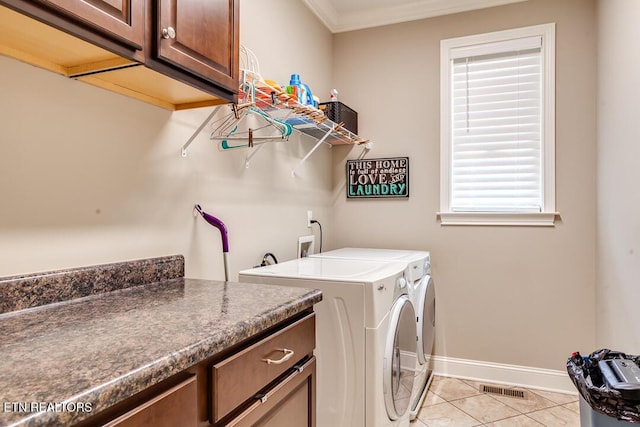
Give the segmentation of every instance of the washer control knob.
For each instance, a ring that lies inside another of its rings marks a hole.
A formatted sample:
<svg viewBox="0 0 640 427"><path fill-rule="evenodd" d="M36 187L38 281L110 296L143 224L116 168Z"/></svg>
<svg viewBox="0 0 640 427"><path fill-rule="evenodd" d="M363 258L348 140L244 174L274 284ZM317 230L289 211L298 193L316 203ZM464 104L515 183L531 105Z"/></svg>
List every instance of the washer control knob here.
<svg viewBox="0 0 640 427"><path fill-rule="evenodd" d="M385 288L385 287L383 283L379 283L377 286L377 290L379 291L383 291Z"/></svg>
<svg viewBox="0 0 640 427"><path fill-rule="evenodd" d="M397 279L396 284L399 289L403 289L406 288L407 284L407 282L405 278L403 277L401 277Z"/></svg>

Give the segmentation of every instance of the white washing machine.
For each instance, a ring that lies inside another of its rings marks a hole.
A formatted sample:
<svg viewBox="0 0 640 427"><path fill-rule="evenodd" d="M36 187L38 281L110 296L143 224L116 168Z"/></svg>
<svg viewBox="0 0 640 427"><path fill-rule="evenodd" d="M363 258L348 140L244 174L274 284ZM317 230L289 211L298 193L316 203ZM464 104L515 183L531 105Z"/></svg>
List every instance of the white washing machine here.
<svg viewBox="0 0 640 427"><path fill-rule="evenodd" d="M409 426L411 396L414 378L412 366L404 366L400 356L415 348L416 332L413 322L415 312L408 294L406 275L406 263L386 263L325 258L302 258L277 264L241 271L239 281L321 289L324 299L315 306L317 342L316 352L317 362L317 426L322 427L365 427Z"/></svg>
<svg viewBox="0 0 640 427"><path fill-rule="evenodd" d="M431 276L430 253L426 251L361 248L344 248L316 254L310 256L318 258L327 258L376 261L381 262L404 262L407 271L405 275L408 281L409 293L417 315L415 320L417 331L417 350L403 355L409 360L414 354L416 358L415 380L411 400L410 419L415 419L427 393L432 377L432 366L430 358L432 354L435 336L435 286ZM412 364L410 360L403 363L408 366Z"/></svg>

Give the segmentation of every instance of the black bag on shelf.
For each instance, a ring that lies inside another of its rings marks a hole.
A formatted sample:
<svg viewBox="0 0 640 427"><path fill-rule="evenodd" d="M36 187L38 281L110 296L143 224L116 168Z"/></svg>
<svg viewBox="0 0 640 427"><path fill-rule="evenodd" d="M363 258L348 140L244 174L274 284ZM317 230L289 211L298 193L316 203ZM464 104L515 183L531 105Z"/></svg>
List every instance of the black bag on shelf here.
<svg viewBox="0 0 640 427"><path fill-rule="evenodd" d="M613 359L629 361L634 363L636 367L640 366L640 356L633 356L607 349L601 349L592 353L587 357L583 357L577 352L568 358L566 366L569 376L582 397L591 407L595 411L620 420L635 423L640 423L640 393L635 384L628 384L626 388L620 377L613 384L608 372L603 375L600 362L613 360Z"/></svg>
<svg viewBox="0 0 640 427"><path fill-rule="evenodd" d="M358 115L356 111L339 101L330 101L330 102L319 103L319 109L324 111L326 116L335 123L344 123L344 128L356 134L358 133Z"/></svg>

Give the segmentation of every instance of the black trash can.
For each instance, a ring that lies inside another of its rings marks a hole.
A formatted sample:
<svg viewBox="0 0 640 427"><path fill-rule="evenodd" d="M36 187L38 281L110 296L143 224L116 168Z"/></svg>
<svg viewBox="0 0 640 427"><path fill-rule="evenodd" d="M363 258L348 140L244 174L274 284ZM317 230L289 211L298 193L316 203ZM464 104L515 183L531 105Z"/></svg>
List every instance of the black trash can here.
<svg viewBox="0 0 640 427"><path fill-rule="evenodd" d="M581 427L614 427L633 424L640 424L640 357L605 349L595 351L585 358L577 352L572 354L567 361L567 370L570 377L580 394L580 411Z"/></svg>

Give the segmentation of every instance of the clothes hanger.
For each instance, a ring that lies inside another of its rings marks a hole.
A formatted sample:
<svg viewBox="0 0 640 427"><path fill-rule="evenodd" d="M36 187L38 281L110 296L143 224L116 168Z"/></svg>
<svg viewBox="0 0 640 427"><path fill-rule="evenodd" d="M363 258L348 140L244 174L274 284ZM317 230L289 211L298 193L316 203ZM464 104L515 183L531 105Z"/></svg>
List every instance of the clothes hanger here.
<svg viewBox="0 0 640 427"><path fill-rule="evenodd" d="M232 103L232 112L220 121L222 122L211 132L211 139L221 141L219 147L222 150L237 148L249 147L266 142L278 140L287 140L293 131L293 127L289 124L281 120L272 117L255 107L254 102L248 102L238 105ZM262 124L255 125L251 124L247 125L245 130L241 130L241 126L248 117L257 117ZM272 127L276 131L276 135L258 135L255 133ZM251 100L255 97L255 86L251 83L245 83L249 90Z"/></svg>

